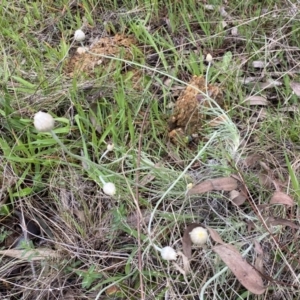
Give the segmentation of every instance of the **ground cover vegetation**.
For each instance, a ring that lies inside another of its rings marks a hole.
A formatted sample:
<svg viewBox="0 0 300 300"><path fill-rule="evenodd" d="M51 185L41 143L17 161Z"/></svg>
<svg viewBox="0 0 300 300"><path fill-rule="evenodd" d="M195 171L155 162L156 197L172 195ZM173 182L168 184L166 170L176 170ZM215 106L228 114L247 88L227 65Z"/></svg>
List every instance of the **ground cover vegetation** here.
<svg viewBox="0 0 300 300"><path fill-rule="evenodd" d="M1 47L0 82L0 116L1 120L0 151L1 188L0 209L0 299L281 299L299 299L299 209L300 197L299 170L300 22L299 1L218 1L157 1L124 0L42 1L2 0L0 6L0 43ZM50 125L37 118L46 117Z"/></svg>

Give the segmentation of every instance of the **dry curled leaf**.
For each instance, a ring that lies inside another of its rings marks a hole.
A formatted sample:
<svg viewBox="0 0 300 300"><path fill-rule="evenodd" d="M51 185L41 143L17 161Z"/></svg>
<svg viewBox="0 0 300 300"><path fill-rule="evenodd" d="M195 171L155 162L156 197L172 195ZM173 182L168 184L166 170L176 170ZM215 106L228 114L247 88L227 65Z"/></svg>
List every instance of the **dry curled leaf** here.
<svg viewBox="0 0 300 300"><path fill-rule="evenodd" d="M256 269L262 273L263 273L263 250L261 246L258 241L255 240L254 243L254 249L256 253L257 256L255 260L255 264L254 264Z"/></svg>
<svg viewBox="0 0 300 300"><path fill-rule="evenodd" d="M247 228L248 233L252 233L250 232L256 228L256 227L254 222L249 220L246 221L247 227Z"/></svg>
<svg viewBox="0 0 300 300"><path fill-rule="evenodd" d="M182 240L183 248L183 252L185 256L189 259L192 257L191 249L192 247L192 242L189 233L195 228L202 225L195 223L191 223L193 224L188 225L184 232Z"/></svg>
<svg viewBox="0 0 300 300"><path fill-rule="evenodd" d="M83 210L81 210L74 208L73 211L74 215L76 215L81 222L85 222L86 221L85 214Z"/></svg>
<svg viewBox="0 0 300 300"><path fill-rule="evenodd" d="M248 290L254 294L259 295L264 293L266 289L264 286L263 281L259 273L247 262L244 259L237 249L231 245L225 244L221 245L217 245L212 249L220 256L222 260L228 267L233 273L242 285Z"/></svg>
<svg viewBox="0 0 300 300"><path fill-rule="evenodd" d="M64 300L75 300L75 298L74 294L70 291L68 291L64 296Z"/></svg>
<svg viewBox="0 0 300 300"><path fill-rule="evenodd" d="M183 269L184 273L183 273L180 271L183 275L186 275L190 273L190 265L188 257L180 251L177 251L177 254L182 257Z"/></svg>
<svg viewBox="0 0 300 300"><path fill-rule="evenodd" d="M137 226L138 216L139 212L134 211L134 212L129 214L126 219L126 223L131 227ZM141 214L140 223L144 222L147 223L149 222L151 216L151 212L150 211L145 209L141 209Z"/></svg>
<svg viewBox="0 0 300 300"><path fill-rule="evenodd" d="M247 78L243 78L238 81L241 82L241 83L246 85L249 84L257 82L259 82L260 78L261 77L245 77Z"/></svg>
<svg viewBox="0 0 300 300"><path fill-rule="evenodd" d="M206 227L209 232L211 239L217 243L221 244L225 244L221 238L217 231L209 227Z"/></svg>
<svg viewBox="0 0 300 300"><path fill-rule="evenodd" d="M242 205L244 203L247 198L243 193L244 192L240 192L236 190L232 190L230 193L230 198L233 203L238 206Z"/></svg>
<svg viewBox="0 0 300 300"><path fill-rule="evenodd" d="M237 188L238 185L237 180L231 177L225 177L223 178L218 178L207 180L195 186L188 191L188 195L199 194L211 191L231 191Z"/></svg>
<svg viewBox="0 0 300 300"><path fill-rule="evenodd" d="M277 191L273 194L273 195L270 201L270 204L281 204L289 206L294 206L295 203L294 202L292 198L283 192Z"/></svg>
<svg viewBox="0 0 300 300"><path fill-rule="evenodd" d="M268 102L266 98L261 96L250 96L246 98L245 103L251 106L254 105L261 105L265 106L268 105Z"/></svg>
<svg viewBox="0 0 300 300"><path fill-rule="evenodd" d="M17 249L0 250L0 255L7 256L15 258L22 260L27 261L27 260L32 261L47 259L52 258L56 258L60 257L60 256L57 251L51 250L53 249L42 248L39 248L35 249L26 251Z"/></svg>
<svg viewBox="0 0 300 300"><path fill-rule="evenodd" d="M242 162L245 167L247 168L255 166L259 161L261 158L262 157L258 154L252 154L248 156L242 161Z"/></svg>
<svg viewBox="0 0 300 300"><path fill-rule="evenodd" d="M265 63L264 61L253 61L252 64L254 68L264 68L266 64Z"/></svg>
<svg viewBox="0 0 300 300"><path fill-rule="evenodd" d="M272 217L271 215L266 221L269 226L275 226L279 225L286 226L296 229L300 229L298 228L300 227L293 222L292 221L280 218Z"/></svg>
<svg viewBox="0 0 300 300"><path fill-rule="evenodd" d="M238 28L239 27L235 27L235 26L231 28L231 35L236 37L237 36L239 35Z"/></svg>
<svg viewBox="0 0 300 300"><path fill-rule="evenodd" d="M272 179L268 174L261 172L258 175L258 177L260 185L268 189L270 189L271 188L273 184L273 180Z"/></svg>
<svg viewBox="0 0 300 300"><path fill-rule="evenodd" d="M291 82L290 85L292 89L296 96L297 95L299 98L300 96L300 83L295 82Z"/></svg>
<svg viewBox="0 0 300 300"><path fill-rule="evenodd" d="M267 78L266 82L262 83L259 84L259 87L261 90L275 88L273 87L280 86L282 85L282 82L276 80L268 79Z"/></svg>
<svg viewBox="0 0 300 300"><path fill-rule="evenodd" d="M155 174L154 172L150 172L142 178L140 182L141 187L142 186L146 186L149 183L155 179ZM159 168L163 165L161 164L163 163L160 162L156 163L153 167L154 169L159 170Z"/></svg>

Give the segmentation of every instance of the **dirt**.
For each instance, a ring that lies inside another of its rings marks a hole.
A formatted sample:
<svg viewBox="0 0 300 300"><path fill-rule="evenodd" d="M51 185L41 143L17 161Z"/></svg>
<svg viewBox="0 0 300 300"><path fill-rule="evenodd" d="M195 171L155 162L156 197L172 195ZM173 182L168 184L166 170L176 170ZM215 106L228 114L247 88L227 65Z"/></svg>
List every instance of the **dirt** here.
<svg viewBox="0 0 300 300"><path fill-rule="evenodd" d="M71 77L84 73L89 76L93 76L96 74L96 70L106 67L110 67L112 72L115 69L114 64L111 59L101 57L101 55L111 56L116 57L122 58L126 60L132 60L133 55L132 52L132 46L136 45L136 41L133 37L129 36L125 36L121 34L116 34L115 36L109 37L104 37L99 39L94 42L91 46L87 47L88 51L93 52L91 53L87 52L83 47L79 47L74 55L67 61L64 69L67 75Z"/></svg>

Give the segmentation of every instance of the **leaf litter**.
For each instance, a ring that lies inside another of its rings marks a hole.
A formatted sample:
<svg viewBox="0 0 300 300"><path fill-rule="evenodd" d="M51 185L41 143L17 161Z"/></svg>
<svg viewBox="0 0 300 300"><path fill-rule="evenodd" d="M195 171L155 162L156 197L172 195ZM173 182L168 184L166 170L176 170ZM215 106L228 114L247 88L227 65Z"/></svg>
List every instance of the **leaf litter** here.
<svg viewBox="0 0 300 300"><path fill-rule="evenodd" d="M254 294L259 295L263 294L267 288L264 285L261 275L246 261L235 247L231 245L227 244L218 245L213 247L213 251L217 253L223 261L233 273L242 285L248 290Z"/></svg>
<svg viewBox="0 0 300 300"><path fill-rule="evenodd" d="M184 232L182 239L183 249L183 253L189 260L192 256L192 242L190 236L190 232L195 228L200 226L202 225L195 223L191 223L193 224L188 225Z"/></svg>
<svg viewBox="0 0 300 300"><path fill-rule="evenodd" d="M116 34L115 36L109 37L104 37L97 40L91 45L87 49L93 53L85 52L78 51L73 55L67 61L64 67L64 71L71 77L78 75L82 73L85 73L91 76L95 76L97 72L96 71L97 69L110 66L112 71L116 68L110 65L111 61L105 58L101 57L101 55L112 56L121 56L125 59L129 60L132 59L132 47L137 44L136 40L133 37L120 34Z"/></svg>
<svg viewBox="0 0 300 300"><path fill-rule="evenodd" d="M194 75L185 90L181 92L179 97L175 104L174 110L169 120L169 137L172 142L179 145L183 145L186 144L185 140L191 136L200 135L202 128L207 117L204 111L209 105L209 101L204 94L206 94L206 84L204 76L196 76ZM218 86L214 85L208 84L207 88L207 92L209 96L215 99L217 103L221 104L223 101L222 96L223 92ZM202 93L198 93L200 89Z"/></svg>
<svg viewBox="0 0 300 300"><path fill-rule="evenodd" d="M221 245L216 245L211 249L218 254L222 260L228 267L233 273L242 285L248 290L253 293L259 295L264 293L266 289L263 282L262 278L258 271L253 268L242 256L239 252L233 245L225 243L222 239L218 232L212 228L207 227L208 232L209 231L211 239ZM261 256L262 250L259 246L258 242L254 242L255 249ZM261 268L262 263L263 262L259 262Z"/></svg>
<svg viewBox="0 0 300 300"><path fill-rule="evenodd" d="M291 207L295 205L295 203L293 199L290 196L283 192L277 191L276 191L271 198L270 203L271 204L280 204L285 205L289 207Z"/></svg>
<svg viewBox="0 0 300 300"><path fill-rule="evenodd" d="M238 183L237 180L231 177L221 177L223 178L218 178L206 180L203 182L193 187L188 191L188 195L200 194L212 191L230 191L234 190L238 187Z"/></svg>

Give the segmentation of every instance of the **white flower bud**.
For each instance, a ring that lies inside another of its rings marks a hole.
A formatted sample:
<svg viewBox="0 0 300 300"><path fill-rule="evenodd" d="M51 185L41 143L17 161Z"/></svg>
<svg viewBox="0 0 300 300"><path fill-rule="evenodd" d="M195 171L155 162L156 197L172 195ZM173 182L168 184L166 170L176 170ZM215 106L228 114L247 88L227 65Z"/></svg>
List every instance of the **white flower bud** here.
<svg viewBox="0 0 300 300"><path fill-rule="evenodd" d="M193 187L193 183L188 183L186 187L187 190L189 190Z"/></svg>
<svg viewBox="0 0 300 300"><path fill-rule="evenodd" d="M171 247L169 246L167 246L161 249L161 255L164 260L176 260L177 258L177 254L175 250Z"/></svg>
<svg viewBox="0 0 300 300"><path fill-rule="evenodd" d="M113 196L114 196L116 192L116 188L114 184L111 182L107 182L109 183L105 183L103 187L103 191L106 195Z"/></svg>
<svg viewBox="0 0 300 300"><path fill-rule="evenodd" d="M113 151L114 147L114 144L113 143L109 143L108 145L107 143L107 151Z"/></svg>
<svg viewBox="0 0 300 300"><path fill-rule="evenodd" d="M49 113L44 113L46 112L38 111L34 116L34 125L37 131L42 132L49 132L54 128L54 124L55 122L53 118Z"/></svg>
<svg viewBox="0 0 300 300"><path fill-rule="evenodd" d="M82 54L86 53L87 49L84 47L78 47L76 51L78 54Z"/></svg>
<svg viewBox="0 0 300 300"><path fill-rule="evenodd" d="M213 58L211 54L209 52L206 57L206 61L209 63L212 62Z"/></svg>
<svg viewBox="0 0 300 300"><path fill-rule="evenodd" d="M206 229L202 227L196 227L189 233L190 235L191 240L194 244L199 245L204 245L207 241L208 237L208 233Z"/></svg>
<svg viewBox="0 0 300 300"><path fill-rule="evenodd" d="M85 33L81 30L79 29L75 31L74 38L75 40L80 42L84 40L85 38Z"/></svg>

